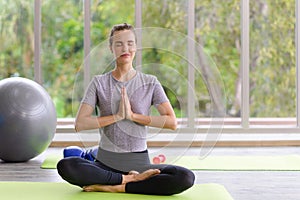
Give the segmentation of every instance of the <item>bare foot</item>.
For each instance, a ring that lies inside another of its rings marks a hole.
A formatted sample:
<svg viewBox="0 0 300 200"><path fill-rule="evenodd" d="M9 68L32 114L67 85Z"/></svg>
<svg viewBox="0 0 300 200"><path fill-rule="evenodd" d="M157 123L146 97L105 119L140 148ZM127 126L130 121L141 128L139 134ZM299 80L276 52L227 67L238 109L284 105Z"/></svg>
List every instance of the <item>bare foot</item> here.
<svg viewBox="0 0 300 200"><path fill-rule="evenodd" d="M160 170L158 169L150 169L148 170L147 170L140 174L138 173L130 173L127 175L123 175L123 179L122 184L125 184L131 182L135 182L144 180L149 178L160 173ZM132 172L134 171L129 171Z"/></svg>
<svg viewBox="0 0 300 200"><path fill-rule="evenodd" d="M150 169L148 170L147 170L140 174L134 174L133 177L134 175L134 180L137 181L141 181L149 178L160 173L160 170L158 169Z"/></svg>
<svg viewBox="0 0 300 200"><path fill-rule="evenodd" d="M125 192L125 185L101 185L98 184L94 185L84 186L83 189L85 192L115 192L113 193L120 192Z"/></svg>
<svg viewBox="0 0 300 200"><path fill-rule="evenodd" d="M144 180L149 178L160 173L160 170L156 169L150 169L140 174L139 172L133 170L128 173L128 175L123 175L123 180L121 185L102 185L98 184L86 186L82 187L85 192L125 192L125 184L131 182L135 182Z"/></svg>

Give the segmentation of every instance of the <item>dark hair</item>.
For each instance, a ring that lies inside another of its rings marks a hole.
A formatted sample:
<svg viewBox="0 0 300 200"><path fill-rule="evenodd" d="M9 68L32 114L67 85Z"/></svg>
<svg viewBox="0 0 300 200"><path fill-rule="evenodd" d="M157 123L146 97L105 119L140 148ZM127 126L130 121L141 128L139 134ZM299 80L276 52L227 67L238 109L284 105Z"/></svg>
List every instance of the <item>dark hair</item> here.
<svg viewBox="0 0 300 200"><path fill-rule="evenodd" d="M109 40L109 45L112 46L113 38L114 33L117 31L127 30L131 30L134 34L135 38L135 42L137 42L137 39L135 31L133 26L129 24L125 23L121 24L114 25L112 29L111 30Z"/></svg>

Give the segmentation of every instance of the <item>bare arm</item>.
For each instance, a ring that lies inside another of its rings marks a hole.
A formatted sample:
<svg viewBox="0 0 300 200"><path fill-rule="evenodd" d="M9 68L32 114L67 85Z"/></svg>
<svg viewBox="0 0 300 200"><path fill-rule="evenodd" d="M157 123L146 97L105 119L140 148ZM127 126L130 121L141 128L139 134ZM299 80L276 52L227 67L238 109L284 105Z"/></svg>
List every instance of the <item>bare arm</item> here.
<svg viewBox="0 0 300 200"><path fill-rule="evenodd" d="M134 121L141 124L159 128L166 128L174 130L176 130L177 126L177 122L176 117L174 113L173 109L170 103L169 102L165 102L165 103L160 104L157 108L160 114L160 116L146 116L134 113L132 115L132 121Z"/></svg>
<svg viewBox="0 0 300 200"><path fill-rule="evenodd" d="M84 130L95 129L110 125L125 118L124 109L124 104L120 104L118 113L114 115L97 117L96 116L92 116L94 109L91 105L83 103L84 104L81 104L75 120L75 128L76 132L78 132Z"/></svg>
<svg viewBox="0 0 300 200"><path fill-rule="evenodd" d="M95 129L107 126L121 120L126 119L136 122L140 124L160 128L166 128L174 130L177 128L177 122L175 114L171 105L168 101L157 106L160 116L148 116L135 113L132 112L130 103L125 88L122 88L121 99L119 106L119 110L118 113L114 115L97 117L92 115L94 108L88 104L83 103L80 107L75 121L75 130L78 132L84 130Z"/></svg>
<svg viewBox="0 0 300 200"><path fill-rule="evenodd" d="M165 102L159 105L158 105L157 109L160 114L160 116L147 116L135 113L132 112L130 103L125 89L124 87L122 91L124 98L126 113L126 119L136 122L140 124L159 128L166 128L174 130L177 128L177 120L173 109L170 103L171 102Z"/></svg>

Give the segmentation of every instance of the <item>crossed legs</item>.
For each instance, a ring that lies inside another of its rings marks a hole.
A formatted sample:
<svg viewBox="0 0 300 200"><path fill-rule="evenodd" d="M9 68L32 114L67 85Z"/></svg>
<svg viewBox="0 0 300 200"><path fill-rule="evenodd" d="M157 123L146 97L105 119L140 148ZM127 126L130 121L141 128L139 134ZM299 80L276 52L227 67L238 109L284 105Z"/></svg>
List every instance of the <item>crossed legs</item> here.
<svg viewBox="0 0 300 200"><path fill-rule="evenodd" d="M82 187L84 191L90 192L94 191L105 192L121 192L145 194L166 195L170 195L179 193L189 188L193 185L195 177L191 171L178 166L165 165L160 169L150 169L140 173L133 171L128 173L122 172L112 169L106 169L97 162L93 162L77 157L68 157L70 158L65 158L60 161L57 166L58 171L62 178L72 184Z"/></svg>

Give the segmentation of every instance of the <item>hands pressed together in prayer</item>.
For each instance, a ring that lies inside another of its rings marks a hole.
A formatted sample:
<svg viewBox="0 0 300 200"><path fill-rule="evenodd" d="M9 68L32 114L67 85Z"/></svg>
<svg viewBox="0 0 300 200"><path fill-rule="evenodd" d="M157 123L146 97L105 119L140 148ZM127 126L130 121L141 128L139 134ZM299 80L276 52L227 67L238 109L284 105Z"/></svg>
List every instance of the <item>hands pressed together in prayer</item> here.
<svg viewBox="0 0 300 200"><path fill-rule="evenodd" d="M127 119L132 121L132 116L133 114L130 103L125 87L122 87L121 92L121 98L119 106L119 109L117 115L118 120L120 120Z"/></svg>
<svg viewBox="0 0 300 200"><path fill-rule="evenodd" d="M161 128L169 128L173 130L175 130L177 125L175 114L169 102L162 103L162 104L157 107L158 111L160 112L160 116L149 116L136 113L133 112L132 109L125 87L121 87L121 96L118 113L114 115L116 121L120 121L125 119L144 125Z"/></svg>

